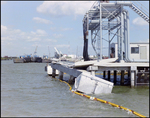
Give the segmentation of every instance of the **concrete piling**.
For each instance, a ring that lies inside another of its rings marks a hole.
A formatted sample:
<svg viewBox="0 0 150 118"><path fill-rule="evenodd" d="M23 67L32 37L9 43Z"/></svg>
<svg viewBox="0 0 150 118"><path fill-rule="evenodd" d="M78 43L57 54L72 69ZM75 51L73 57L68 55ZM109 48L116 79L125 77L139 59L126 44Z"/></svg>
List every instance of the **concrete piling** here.
<svg viewBox="0 0 150 118"><path fill-rule="evenodd" d="M121 83L119 84L124 85L124 70L121 70Z"/></svg>
<svg viewBox="0 0 150 118"><path fill-rule="evenodd" d="M135 85L136 72L137 68L136 66L131 66L131 87L134 87Z"/></svg>
<svg viewBox="0 0 150 118"><path fill-rule="evenodd" d="M91 71L91 75L95 76L95 71Z"/></svg>
<svg viewBox="0 0 150 118"><path fill-rule="evenodd" d="M108 72L108 81L110 81L110 69Z"/></svg>
<svg viewBox="0 0 150 118"><path fill-rule="evenodd" d="M61 70L59 73L59 79L62 80L63 80L63 74L64 74Z"/></svg>
<svg viewBox="0 0 150 118"><path fill-rule="evenodd" d="M74 84L75 81L75 77L71 75L70 74L70 79L68 81L69 84Z"/></svg>
<svg viewBox="0 0 150 118"><path fill-rule="evenodd" d="M116 85L117 73L116 69L115 71L114 69L114 85Z"/></svg>
<svg viewBox="0 0 150 118"><path fill-rule="evenodd" d="M52 71L52 77L54 77L55 79L56 73L56 69L53 68Z"/></svg>
<svg viewBox="0 0 150 118"><path fill-rule="evenodd" d="M106 75L106 71L103 71L103 77L105 80Z"/></svg>

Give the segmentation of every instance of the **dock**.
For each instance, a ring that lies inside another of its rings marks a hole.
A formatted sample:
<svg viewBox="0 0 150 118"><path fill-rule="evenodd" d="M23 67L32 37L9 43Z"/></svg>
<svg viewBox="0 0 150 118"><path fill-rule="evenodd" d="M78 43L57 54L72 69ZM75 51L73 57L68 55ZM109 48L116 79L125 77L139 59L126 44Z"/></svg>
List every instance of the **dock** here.
<svg viewBox="0 0 150 118"><path fill-rule="evenodd" d="M118 71L119 72L121 72L121 78L120 85L124 85L124 72L127 71L128 73L128 78L130 81L130 86L133 87L140 85L149 85L149 63L122 63L114 62L118 59L114 58L110 58L112 59L102 59L101 61L97 62L97 60L93 61L80 61L73 64L69 64L69 63L64 64L61 62L53 62L46 67L50 66L52 68L51 75L50 73L48 74L54 77L56 76L56 69L60 73L57 73L58 76L59 74L59 79L63 80L63 74L65 73L69 75L70 75L69 81L70 80L74 81L81 73L86 72L90 74L95 76L95 74L98 70L99 71L103 72L103 77L104 79L107 71L108 77L108 81L110 81L110 72L113 72L114 77L114 81L113 82L115 86L116 84L116 80ZM144 78L144 81L147 80L147 82L141 82L143 81L142 79Z"/></svg>

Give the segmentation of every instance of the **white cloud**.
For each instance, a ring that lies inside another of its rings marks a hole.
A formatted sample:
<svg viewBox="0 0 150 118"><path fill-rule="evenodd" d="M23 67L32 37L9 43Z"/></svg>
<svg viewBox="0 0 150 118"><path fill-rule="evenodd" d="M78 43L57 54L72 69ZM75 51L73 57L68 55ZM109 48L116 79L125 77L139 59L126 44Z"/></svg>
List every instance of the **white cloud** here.
<svg viewBox="0 0 150 118"><path fill-rule="evenodd" d="M38 34L43 36L47 34L44 30L38 29L37 30L37 34Z"/></svg>
<svg viewBox="0 0 150 118"><path fill-rule="evenodd" d="M148 24L145 20L140 17L135 18L132 22L135 26L136 25L141 26L148 25Z"/></svg>
<svg viewBox="0 0 150 118"><path fill-rule="evenodd" d="M38 29L37 28L36 32L31 31L31 35L40 36L38 37L42 36L46 36L47 34L44 30Z"/></svg>
<svg viewBox="0 0 150 118"><path fill-rule="evenodd" d="M7 27L2 25L1 26L1 31L6 31L7 29Z"/></svg>
<svg viewBox="0 0 150 118"><path fill-rule="evenodd" d="M22 37L24 33L23 31L22 33L20 29L11 29L3 25L1 25L1 39L4 40L17 40L18 37Z"/></svg>
<svg viewBox="0 0 150 118"><path fill-rule="evenodd" d="M39 23L52 24L52 22L48 20L37 17L35 17L32 19L38 23Z"/></svg>
<svg viewBox="0 0 150 118"><path fill-rule="evenodd" d="M17 40L32 41L41 41L39 40L43 39L43 37L47 36L47 34L44 30L38 29L34 32L35 31L27 32L23 32L19 29L12 29L6 26L2 25L1 26L1 39L4 43L4 41Z"/></svg>
<svg viewBox="0 0 150 118"><path fill-rule="evenodd" d="M71 14L76 15L83 15L87 12L86 11L90 9L94 2L95 1L44 1L41 5L37 7L37 11L40 13L52 14L50 15L54 16L58 16L73 15Z"/></svg>

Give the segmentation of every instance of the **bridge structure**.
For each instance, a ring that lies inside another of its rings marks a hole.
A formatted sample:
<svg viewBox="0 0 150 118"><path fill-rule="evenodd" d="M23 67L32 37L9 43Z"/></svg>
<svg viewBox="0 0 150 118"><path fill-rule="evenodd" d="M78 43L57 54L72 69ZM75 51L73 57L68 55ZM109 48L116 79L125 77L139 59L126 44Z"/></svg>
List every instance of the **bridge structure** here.
<svg viewBox="0 0 150 118"><path fill-rule="evenodd" d="M129 13L125 8L125 7L129 7L130 8L148 23L149 23L149 13L147 9L143 6L144 7L139 6L137 3L133 3L129 1L123 2L125 1L116 1L115 3L111 3L107 2L96 1L92 6L88 12L84 15L83 22L83 29L84 41L83 56L85 61L87 61L89 60L88 53L88 44L89 34L91 34L91 43L96 54L98 58L97 59L98 61L102 60L102 49L103 47L102 40L106 40L104 41L108 42L108 55L110 59L111 48L110 50L110 45L112 41L115 37L117 37L118 49L118 60L120 63L125 61L126 62L132 62L132 60L130 58L130 48L129 43L130 45L129 38ZM137 60L137 62L149 62L149 60ZM88 32L91 31L91 33ZM107 38L104 37L108 36L107 37Z"/></svg>

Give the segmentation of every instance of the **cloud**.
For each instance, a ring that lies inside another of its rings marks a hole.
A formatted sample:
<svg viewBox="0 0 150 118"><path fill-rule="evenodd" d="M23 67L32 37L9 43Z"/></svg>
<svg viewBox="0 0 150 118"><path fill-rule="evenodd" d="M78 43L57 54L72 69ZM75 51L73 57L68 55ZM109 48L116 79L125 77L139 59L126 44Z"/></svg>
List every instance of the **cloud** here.
<svg viewBox="0 0 150 118"><path fill-rule="evenodd" d="M31 31L31 35L40 36L38 37L42 36L46 36L47 34L44 30L38 29L37 28L36 32Z"/></svg>
<svg viewBox="0 0 150 118"><path fill-rule="evenodd" d="M43 30L42 29L38 29L34 32L35 31L28 32L24 32L19 29L12 29L6 26L2 25L1 26L1 39L4 43L4 41L16 40L21 41L19 40L26 41L41 41L39 40L43 39L43 37L47 36L47 33Z"/></svg>
<svg viewBox="0 0 150 118"><path fill-rule="evenodd" d="M6 26L2 25L1 26L1 39L4 40L16 40L19 38L17 37L22 37L24 34L25 33L20 31L22 30L18 29L11 29Z"/></svg>
<svg viewBox="0 0 150 118"><path fill-rule="evenodd" d="M141 26L148 25L148 24L145 20L140 17L135 18L132 22L135 26L136 25Z"/></svg>
<svg viewBox="0 0 150 118"><path fill-rule="evenodd" d="M1 31L6 31L7 29L7 27L2 25L1 26Z"/></svg>
<svg viewBox="0 0 150 118"><path fill-rule="evenodd" d="M76 15L83 15L87 12L86 11L90 9L94 2L95 1L44 1L41 5L37 7L37 12L41 13L50 14L52 16L60 16L73 15L71 14Z"/></svg>
<svg viewBox="0 0 150 118"><path fill-rule="evenodd" d="M52 22L48 20L37 17L35 17L32 19L38 23L51 24L52 24Z"/></svg>

